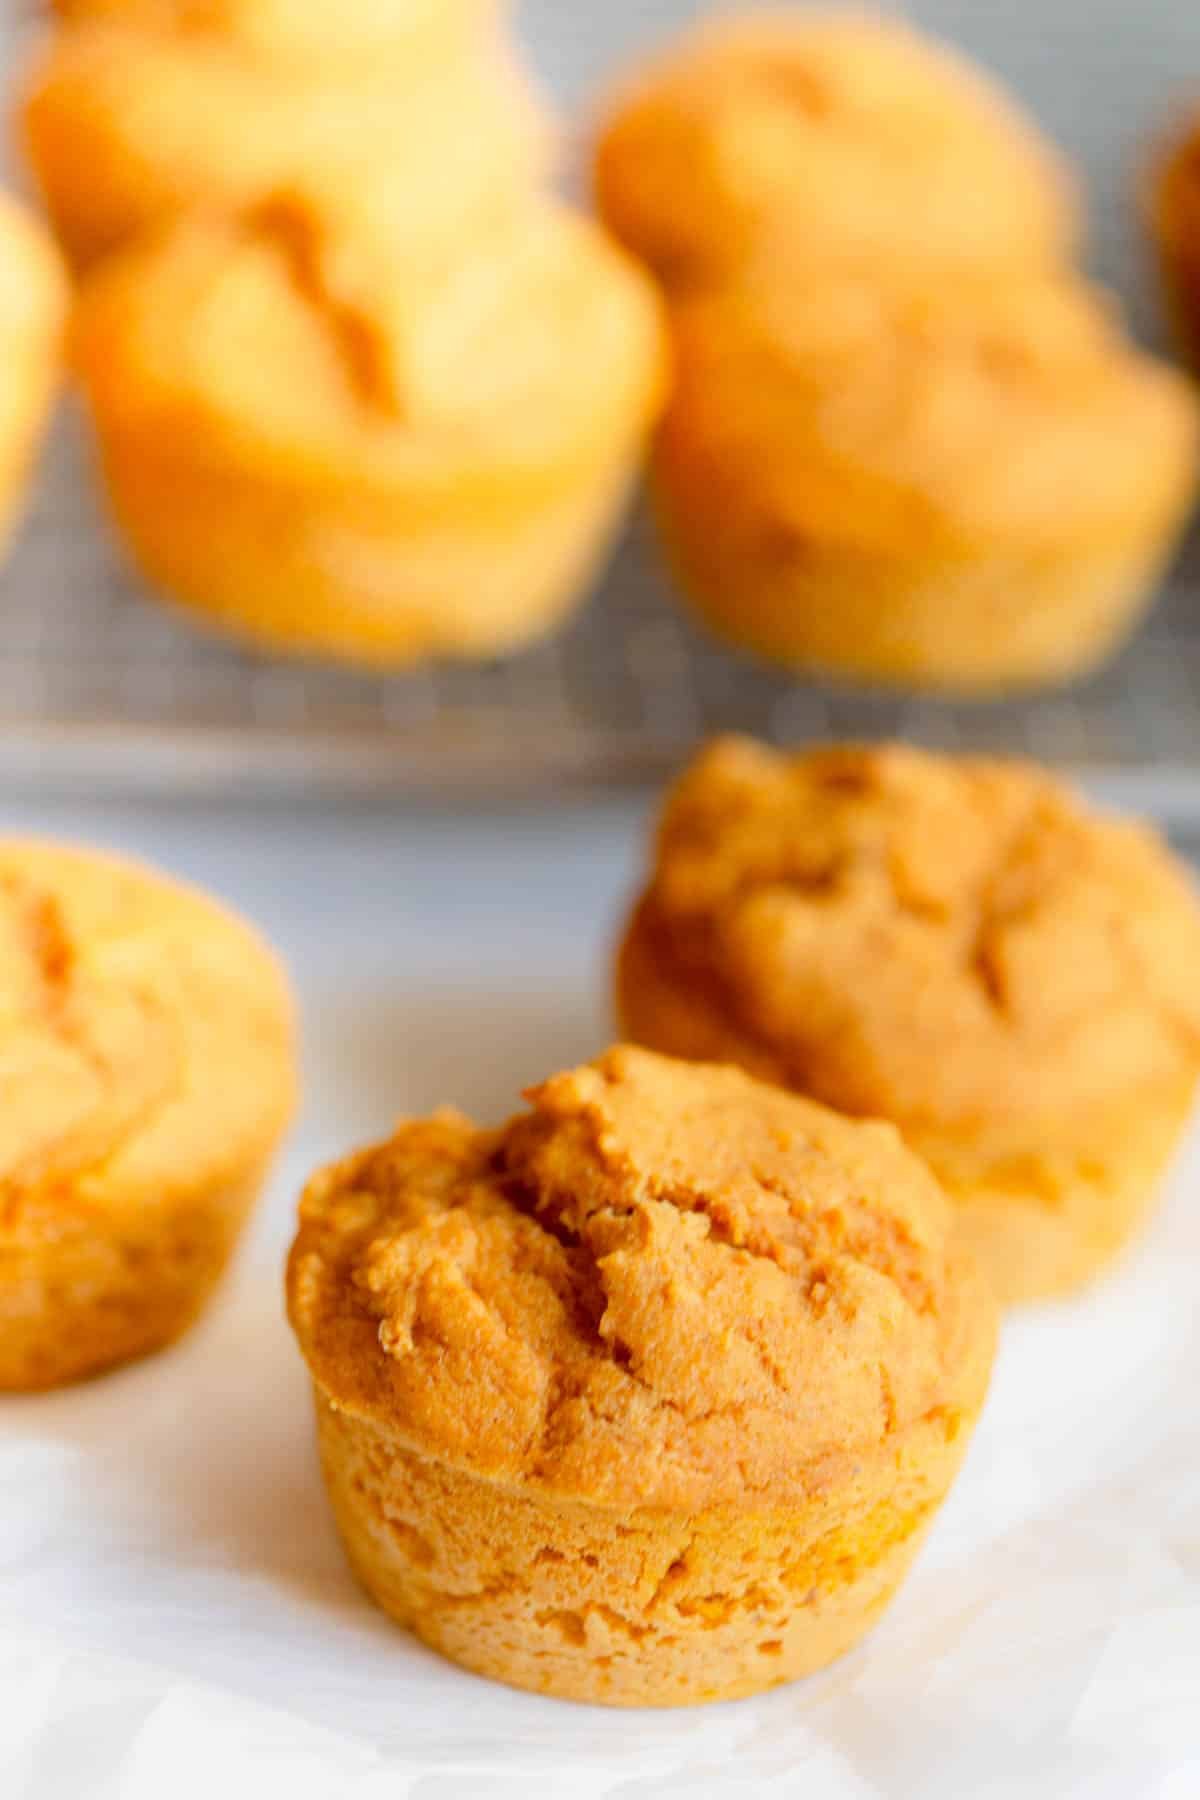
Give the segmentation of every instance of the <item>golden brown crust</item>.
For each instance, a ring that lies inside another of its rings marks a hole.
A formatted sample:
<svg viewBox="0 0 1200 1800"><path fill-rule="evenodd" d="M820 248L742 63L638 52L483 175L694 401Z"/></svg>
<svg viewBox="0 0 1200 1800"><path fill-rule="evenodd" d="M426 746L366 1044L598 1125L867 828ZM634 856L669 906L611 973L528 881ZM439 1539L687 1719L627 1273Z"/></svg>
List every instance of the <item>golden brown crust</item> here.
<svg viewBox="0 0 1200 1800"><path fill-rule="evenodd" d="M622 945L617 988L624 1027L637 1039L676 1055L729 1059L853 1114L891 1118L934 1168L959 1206L979 1208L972 1230L990 1243L1006 1297L1060 1289L1086 1277L1122 1243L1140 1216L1187 1113L1200 1064L1200 915L1189 879L1150 830L1090 814L1068 791L1032 765L937 757L896 746L834 749L787 757L732 739L710 747L683 777L664 807L652 875Z"/></svg>
<svg viewBox="0 0 1200 1800"><path fill-rule="evenodd" d="M984 1395L994 1340L994 1311L973 1267L949 1241L950 1213L936 1184L888 1126L855 1124L727 1068L696 1067L620 1047L530 1092L531 1109L498 1132L479 1132L454 1113L402 1126L390 1141L320 1174L308 1187L288 1271L289 1314L315 1382L321 1454L338 1523L362 1581L385 1609L456 1661L521 1687L618 1704L678 1704L754 1691L821 1666L864 1632L896 1587L952 1477Z"/></svg>
<svg viewBox="0 0 1200 1800"><path fill-rule="evenodd" d="M615 233L671 286L727 279L757 254L786 252L803 269L928 270L940 274L1044 267L1066 257L1079 234L1077 196L1064 164L1028 119L968 62L896 21L845 13L773 13L704 22L613 98L602 127L595 161L599 208Z"/></svg>
<svg viewBox="0 0 1200 1800"><path fill-rule="evenodd" d="M0 1387L44 1386L83 1375L168 1341L190 1322L219 1273L288 1114L293 1092L290 1004L283 975L261 940L216 904L147 870L98 853L24 841L0 844L0 983L5 1100L0 1119Z"/></svg>
<svg viewBox="0 0 1200 1800"><path fill-rule="evenodd" d="M476 655L507 648L548 628L580 595L608 540L666 379L661 323L651 284L587 221L539 198L497 217L470 249L431 263L412 260L344 214L290 194L237 223L195 224L159 247L121 257L90 282L79 312L75 345L118 515L145 570L169 592L225 627L287 647L388 664L432 654Z"/></svg>
<svg viewBox="0 0 1200 1800"><path fill-rule="evenodd" d="M1184 378L1129 346L1105 303L1079 284L1035 278L994 282L882 284L864 278L805 285L778 270L741 288L692 298L673 314L676 387L659 440L654 473L660 512L687 589L719 630L786 661L866 676L972 690L1065 678L1109 653L1148 600L1195 495L1198 435L1196 403Z"/></svg>
<svg viewBox="0 0 1200 1800"><path fill-rule="evenodd" d="M946 1261L947 1210L939 1190L889 1127L855 1125L731 1070L675 1064L642 1052L616 1049L594 1066L556 1077L531 1094L533 1109L499 1133L480 1133L453 1115L402 1127L392 1141L319 1177L309 1188L290 1268L290 1312L316 1380L340 1409L368 1416L423 1454L503 1483L607 1505L696 1506L820 1487L847 1460L873 1452L947 1401L946 1337L955 1286Z"/></svg>
<svg viewBox="0 0 1200 1800"><path fill-rule="evenodd" d="M29 469L46 424L62 364L67 306L67 280L56 251L41 226L8 196L0 192L0 363L5 373L0 383L0 554L5 547L24 492Z"/></svg>

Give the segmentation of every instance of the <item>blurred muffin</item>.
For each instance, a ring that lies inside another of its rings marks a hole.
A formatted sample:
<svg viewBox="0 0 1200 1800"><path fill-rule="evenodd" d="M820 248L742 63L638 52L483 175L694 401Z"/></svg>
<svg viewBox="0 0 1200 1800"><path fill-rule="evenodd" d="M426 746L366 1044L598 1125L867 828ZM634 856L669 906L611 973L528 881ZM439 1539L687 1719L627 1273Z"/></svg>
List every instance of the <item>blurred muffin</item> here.
<svg viewBox="0 0 1200 1800"><path fill-rule="evenodd" d="M505 651L549 629L580 596L610 538L663 385L663 348L656 302L647 280L589 222L541 199L499 216L445 263L394 258L378 235L284 197L241 224L198 223L103 268L81 299L76 346L118 523L148 578L213 625L278 648L380 664Z"/></svg>
<svg viewBox="0 0 1200 1800"><path fill-rule="evenodd" d="M403 230L415 248L454 242L507 196L546 172L551 138L548 114L496 37L477 28L481 7L339 6L336 19L312 5L195 7L181 4L98 7L51 38L27 81L23 111L26 147L56 229L72 260L80 267L191 209L237 210L283 186L372 184L385 187L394 235ZM420 53L406 24L425 26Z"/></svg>
<svg viewBox="0 0 1200 1800"><path fill-rule="evenodd" d="M1149 601L1193 502L1196 475L1197 408L1188 382L1128 344L1105 303L1080 284L1034 277L992 282L882 284L858 277L812 287L776 271L738 289L694 297L675 316L676 389L658 444L655 472L660 522L683 585L709 622L724 635L785 663L863 679L972 692L1058 682L1093 669L1124 639Z"/></svg>
<svg viewBox="0 0 1200 1800"><path fill-rule="evenodd" d="M676 1055L732 1061L853 1115L889 1118L932 1167L957 1206L963 1232L1007 1302L1066 1291L1089 1279L1127 1240L1144 1216L1189 1114L1200 1064L1200 909L1188 875L1149 828L1100 818L1034 765L930 755L901 747L838 748L784 756L740 740L722 740L700 755L665 803L649 880L619 954L618 995L623 1028L638 1041Z"/></svg>
<svg viewBox="0 0 1200 1800"><path fill-rule="evenodd" d="M801 274L863 268L904 272L922 268L943 276L1039 268L1067 256L1080 234L1076 190L1059 156L1024 115L970 63L897 21L836 12L783 11L703 23L615 98L600 134L594 175L600 210L613 232L669 285L726 279L757 253L784 248Z"/></svg>
<svg viewBox="0 0 1200 1800"><path fill-rule="evenodd" d="M334 1512L355 1572L381 1607L438 1651L480 1674L548 1694L616 1705L678 1705L750 1694L821 1667L859 1640L893 1595L954 1475L985 1394L994 1338L993 1306L970 1261L948 1243L949 1210L934 1181L888 1126L856 1124L724 1068L692 1067L620 1048L529 1093L532 1109L499 1131L480 1131L454 1112L400 1126L393 1138L319 1174L307 1188L288 1272L289 1314L314 1381L320 1451Z"/></svg>
<svg viewBox="0 0 1200 1800"><path fill-rule="evenodd" d="M0 556L7 549L25 493L29 470L48 418L62 360L67 304L67 282L58 257L46 234L18 205L0 191L0 364L4 373L0 385Z"/></svg>
<svg viewBox="0 0 1200 1800"><path fill-rule="evenodd" d="M1171 318L1180 346L1193 367L1200 367L1200 120L1195 120L1171 145L1154 172L1150 195L1150 220Z"/></svg>
<svg viewBox="0 0 1200 1800"><path fill-rule="evenodd" d="M40 1389L87 1376L159 1348L182 1334L203 1307L229 1256L291 1109L294 1082L290 1006L284 975L268 949L244 924L205 897L136 865L90 851L12 840L0 845L0 1310L0 1389Z"/></svg>

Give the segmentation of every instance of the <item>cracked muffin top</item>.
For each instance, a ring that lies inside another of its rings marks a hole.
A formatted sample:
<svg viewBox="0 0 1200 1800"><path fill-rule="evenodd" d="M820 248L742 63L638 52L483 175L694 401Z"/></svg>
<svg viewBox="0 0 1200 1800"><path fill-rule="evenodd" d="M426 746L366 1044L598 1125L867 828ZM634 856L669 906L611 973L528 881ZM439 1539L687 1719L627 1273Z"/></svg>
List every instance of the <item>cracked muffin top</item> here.
<svg viewBox="0 0 1200 1800"><path fill-rule="evenodd" d="M23 841L0 843L0 1242L51 1229L63 1209L156 1204L192 1188L245 1178L247 1164L271 1151L293 1105L291 1006L284 974L266 945L243 923L207 898L134 864L89 851Z"/></svg>
<svg viewBox="0 0 1200 1800"><path fill-rule="evenodd" d="M1194 487L1200 429L1191 385L1176 369L1142 353L1124 336L1118 312L1101 293L1076 280L1031 276L986 283L917 281L886 284L856 276L815 285L795 280L786 257L743 287L695 296L674 313L677 384L663 434L662 456L691 466L719 508L763 518L804 540L875 543L901 552L943 542L958 550L1015 537L1041 545L1072 531L1108 531L1149 506L1182 507Z"/></svg>
<svg viewBox="0 0 1200 1800"><path fill-rule="evenodd" d="M324 199L283 192L236 222L194 222L158 245L115 259L86 288L75 335L77 358L109 418L154 430L171 442L217 441L226 454L297 482L343 482L357 494L399 483L460 489L472 458L534 482L559 473L650 421L664 381L662 328L655 296L644 275L586 219L554 203L532 198L499 212L467 248L429 258L408 256L363 222L370 194Z"/></svg>
<svg viewBox="0 0 1200 1800"><path fill-rule="evenodd" d="M54 0L54 10L65 22L126 28L197 45L229 45L241 52L277 59L314 60L325 70L345 59L386 56L444 43L455 34L462 39L495 17L499 10L497 0L340 0L332 9L322 0Z"/></svg>
<svg viewBox="0 0 1200 1800"><path fill-rule="evenodd" d="M713 1023L749 1048L755 1067L848 1112L892 1118L919 1145L925 1132L979 1142L1017 1137L1195 1071L1200 1064L1200 908L1189 876L1152 829L1091 813L1076 795L1033 764L930 754L900 746L830 748L790 756L732 738L717 741L698 757L668 798L660 824L655 864L634 928L669 986L692 995Z"/></svg>
<svg viewBox="0 0 1200 1800"><path fill-rule="evenodd" d="M402 1125L391 1139L317 1175L305 1194L288 1276L289 1313L316 1382L336 1407L368 1416L410 1449L505 1484L525 1484L619 1508L769 1500L819 1487L935 1416L953 1433L963 1406L978 1404L990 1357L994 1318L970 1265L948 1249L948 1207L935 1181L889 1125L853 1123L729 1068L682 1063L620 1047L529 1092L530 1109L499 1131L480 1131L454 1112Z"/></svg>
<svg viewBox="0 0 1200 1800"><path fill-rule="evenodd" d="M810 269L927 267L940 272L1046 266L1065 258L1079 235L1078 202L1067 167L1029 119L967 60L898 22L840 12L796 11L704 21L613 98L595 159L600 209L618 235L671 285L726 277L757 249L786 247Z"/></svg>

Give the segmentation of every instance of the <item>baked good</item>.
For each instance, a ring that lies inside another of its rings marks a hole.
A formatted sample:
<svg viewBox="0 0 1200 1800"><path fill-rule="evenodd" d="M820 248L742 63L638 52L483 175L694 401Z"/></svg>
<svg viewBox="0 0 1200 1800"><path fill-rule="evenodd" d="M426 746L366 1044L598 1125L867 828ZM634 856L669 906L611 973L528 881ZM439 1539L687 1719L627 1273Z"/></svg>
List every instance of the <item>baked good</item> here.
<svg viewBox="0 0 1200 1800"><path fill-rule="evenodd" d="M802 274L823 278L838 271L921 272L943 277L1040 269L1066 258L1080 235L1075 184L1061 159L1028 118L966 59L899 22L849 12L782 10L704 21L625 86L608 107L596 151L595 184L600 210L613 232L671 286L727 280L741 271L748 257L785 250Z"/></svg>
<svg viewBox="0 0 1200 1800"><path fill-rule="evenodd" d="M101 268L82 299L75 343L117 520L148 578L211 624L280 649L392 666L434 655L471 657L510 649L549 629L580 596L614 528L664 382L660 319L650 283L587 220L533 197L504 213L444 261L394 257L381 234L286 196L239 222L197 222Z"/></svg>
<svg viewBox="0 0 1200 1800"><path fill-rule="evenodd" d="M196 1318L221 1274L290 1111L294 1085L290 1003L284 976L271 952L249 928L211 900L139 865L94 851L9 839L0 848L0 1389L42 1389L87 1376L157 1349L178 1337Z"/></svg>
<svg viewBox="0 0 1200 1800"><path fill-rule="evenodd" d="M400 1126L392 1138L320 1173L307 1188L287 1279L290 1316L314 1380L320 1450L333 1509L353 1566L373 1599L437 1650L480 1674L552 1695L619 1705L675 1705L748 1694L822 1667L861 1637L893 1594L952 1479L984 1397L994 1339L993 1304L969 1260L947 1243L950 1212L933 1179L885 1124L857 1124L726 1068L690 1066L619 1048L530 1092L531 1110L499 1131L481 1131L452 1111Z"/></svg>
<svg viewBox="0 0 1200 1800"><path fill-rule="evenodd" d="M1148 603L1194 499L1198 411L1190 386L1177 372L1131 347L1105 301L1079 283L1035 276L985 282L790 281L778 267L758 282L692 298L677 309L673 328L677 384L658 444L655 473L659 518L682 584L710 624L730 639L790 665L849 677L971 693L1060 682L1093 669L1125 638Z"/></svg>
<svg viewBox="0 0 1200 1800"><path fill-rule="evenodd" d="M314 6L221 5L197 8L184 4L97 6L50 37L26 78L22 114L27 153L61 240L78 268L191 210L236 211L285 186L371 184L389 211L391 232L417 248L454 243L508 196L541 176L549 166L552 136L547 109L494 31L482 30L480 5Z"/></svg>
<svg viewBox="0 0 1200 1800"><path fill-rule="evenodd" d="M41 227L15 203L0 191L0 364L4 373L0 385L0 555L8 545L25 492L29 470L48 419L62 359L67 300L65 276L55 250Z"/></svg>
<svg viewBox="0 0 1200 1800"><path fill-rule="evenodd" d="M1200 119L1193 119L1166 149L1153 173L1149 199L1150 224L1172 322L1181 348L1193 367L1200 367Z"/></svg>
<svg viewBox="0 0 1200 1800"><path fill-rule="evenodd" d="M731 1061L850 1114L889 1118L933 1169L957 1207L961 1229L1007 1302L1068 1291L1091 1277L1125 1244L1145 1215L1188 1116L1200 1067L1200 909L1189 877L1150 828L1101 816L1034 764L934 755L898 745L820 749L789 756L737 739L716 741L685 773L664 806L651 873L619 953L618 1000L623 1027L634 1039L675 1055Z"/></svg>

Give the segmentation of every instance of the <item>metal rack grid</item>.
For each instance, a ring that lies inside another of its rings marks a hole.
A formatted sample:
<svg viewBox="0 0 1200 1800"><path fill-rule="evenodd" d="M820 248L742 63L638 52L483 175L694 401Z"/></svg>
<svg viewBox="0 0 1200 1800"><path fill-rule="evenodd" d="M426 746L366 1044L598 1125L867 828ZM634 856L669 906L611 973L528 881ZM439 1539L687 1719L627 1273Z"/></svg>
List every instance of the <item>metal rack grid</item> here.
<svg viewBox="0 0 1200 1800"><path fill-rule="evenodd" d="M8 601L0 606L0 776L69 784L206 789L389 788L411 792L488 787L530 793L547 784L659 776L708 732L740 729L785 742L821 737L898 735L949 748L1018 749L1104 777L1136 801L1187 822L1200 822L1200 533L1194 535L1152 619L1126 654L1099 678L1075 690L1030 701L963 705L848 692L797 681L739 657L695 630L665 582L647 521L638 516L599 590L577 621L554 640L503 662L379 677L243 654L203 635L138 591L103 532L78 421L67 418L57 434L37 503L2 583Z"/></svg>

